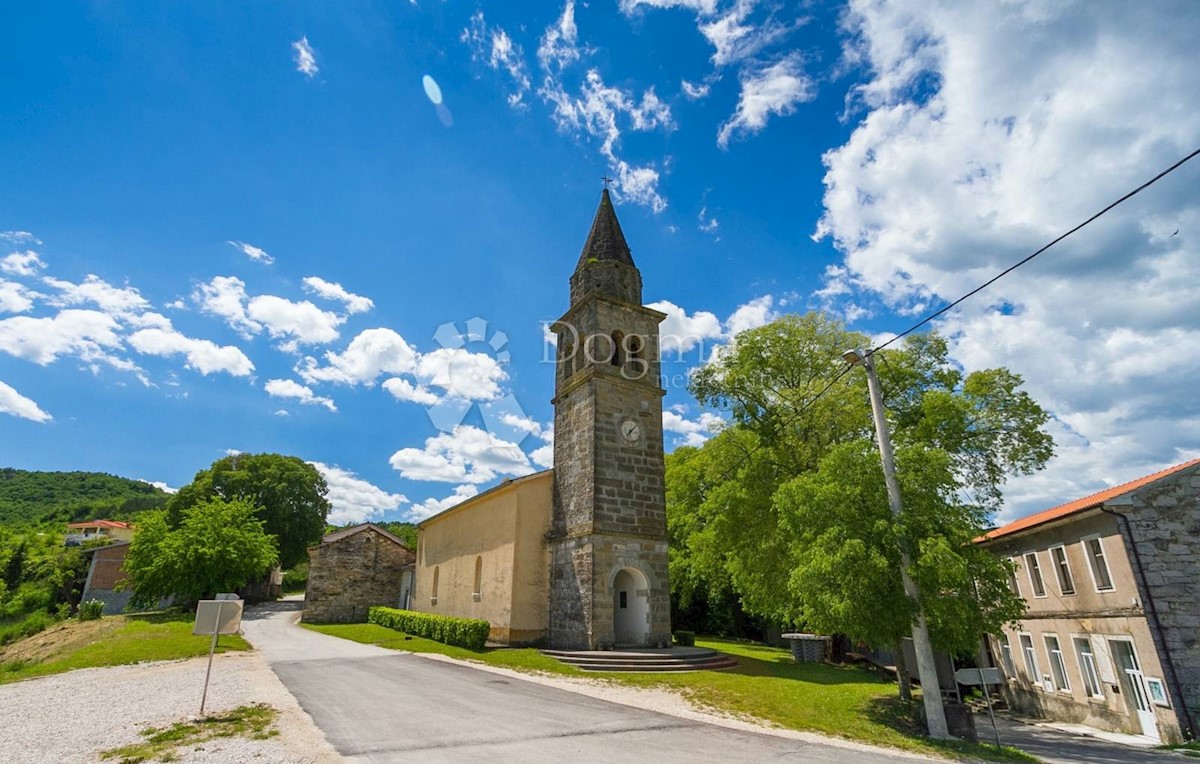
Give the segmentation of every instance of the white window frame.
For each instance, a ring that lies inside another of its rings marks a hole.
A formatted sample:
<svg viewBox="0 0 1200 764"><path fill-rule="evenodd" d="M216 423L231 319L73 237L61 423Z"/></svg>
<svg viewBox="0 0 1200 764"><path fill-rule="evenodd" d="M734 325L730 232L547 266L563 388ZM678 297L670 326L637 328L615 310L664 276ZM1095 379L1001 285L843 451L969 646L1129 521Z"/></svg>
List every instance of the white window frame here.
<svg viewBox="0 0 1200 764"><path fill-rule="evenodd" d="M1002 665L1009 679L1014 679L1017 675L1017 671L1010 638L1007 634L1002 634L998 639L1000 650Z"/></svg>
<svg viewBox="0 0 1200 764"><path fill-rule="evenodd" d="M1147 688L1147 695L1151 705L1166 708L1170 708L1170 701L1164 681L1160 678L1147 676L1144 677Z"/></svg>
<svg viewBox="0 0 1200 764"><path fill-rule="evenodd" d="M1033 686L1038 687L1042 687L1042 679L1036 651L1036 643L1033 639L1033 635L1029 632L1018 632L1018 642L1020 646L1023 657L1023 664ZM1027 651L1023 638L1029 637L1029 648Z"/></svg>
<svg viewBox="0 0 1200 764"><path fill-rule="evenodd" d="M1031 551L1022 555L1023 561L1031 587L1031 592L1034 598L1040 599L1048 597L1048 592L1042 572L1036 551ZM1034 579L1034 574L1035 568L1041 583L1041 594L1038 594L1038 586ZM1028 564L1031 556L1034 561L1034 565Z"/></svg>
<svg viewBox="0 0 1200 764"><path fill-rule="evenodd" d="M1019 596L1023 596L1020 588L1018 570L1023 567L1020 560L1016 557L1009 557L1009 562L1014 566L1009 576L1009 582L1014 592Z"/></svg>
<svg viewBox="0 0 1200 764"><path fill-rule="evenodd" d="M1055 690L1062 693L1071 694L1071 686L1061 640L1056 632L1047 632L1043 635L1043 643L1046 650L1049 664L1050 674ZM1051 638L1057 646L1057 650L1051 647ZM1061 677L1062 683L1058 682ZM1057 661L1055 656L1057 652Z"/></svg>
<svg viewBox="0 0 1200 764"><path fill-rule="evenodd" d="M1104 683L1100 675L1098 659L1096 655L1096 651L1090 635L1074 633L1069 635L1070 640L1077 659L1083 684L1083 691L1089 698L1104 699ZM1088 648L1087 658L1091 661L1085 661L1085 654L1080 652L1078 642L1080 640L1084 641ZM1088 680L1094 680L1095 693L1090 691L1089 686L1092 682Z"/></svg>
<svg viewBox="0 0 1200 764"><path fill-rule="evenodd" d="M1103 544L1103 537L1098 534L1092 534L1081 538L1080 542L1091 578L1096 592L1101 593L1110 593L1116 591L1116 583L1108 557L1108 553ZM1100 548L1101 555L1106 573L1110 583L1109 588L1101 588L1096 576L1096 568L1090 547L1090 542L1095 540Z"/></svg>
<svg viewBox="0 0 1200 764"><path fill-rule="evenodd" d="M1078 589L1074 582L1074 577L1066 547L1065 545L1061 544L1050 547L1048 551L1053 568L1061 596L1073 596L1077 594ZM1065 572L1070 584L1070 592L1065 589L1063 583L1063 568L1065 565ZM1055 550L1061 550L1063 564L1061 567L1055 555Z"/></svg>

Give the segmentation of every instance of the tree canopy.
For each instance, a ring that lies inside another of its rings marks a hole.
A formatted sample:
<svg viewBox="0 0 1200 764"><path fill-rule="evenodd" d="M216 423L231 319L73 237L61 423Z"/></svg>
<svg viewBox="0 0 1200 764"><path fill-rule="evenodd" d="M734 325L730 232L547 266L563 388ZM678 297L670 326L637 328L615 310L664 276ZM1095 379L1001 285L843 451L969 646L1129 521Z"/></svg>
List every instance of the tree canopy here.
<svg viewBox="0 0 1200 764"><path fill-rule="evenodd" d="M222 592L232 592L266 573L278 560L276 539L264 531L264 522L256 518L256 507L245 499L226 500L215 498L204 500L182 511L181 521L175 529L169 528L165 511L150 512L141 517L125 563L134 593L134 606L150 607L163 598L172 596L188 604Z"/></svg>
<svg viewBox="0 0 1200 764"><path fill-rule="evenodd" d="M256 517L263 521L266 533L277 538L280 565L289 568L307 559L307 547L319 541L324 533L330 505L327 499L328 488L323 477L315 467L297 457L265 453L261 454L237 454L225 457L213 463L210 468L198 472L192 482L178 491L167 504L167 519L171 527L178 527L186 510L212 498L230 499L245 499L254 507Z"/></svg>
<svg viewBox="0 0 1200 764"><path fill-rule="evenodd" d="M170 495L149 483L96 472L47 472L0 468L0 525L36 524L52 520L66 522L101 518L128 519L140 512L162 507Z"/></svg>
<svg viewBox="0 0 1200 764"><path fill-rule="evenodd" d="M904 595L898 571L901 547L909 553L935 644L948 651L970 649L980 634L1020 615L1021 601L1007 587L1006 564L970 542L987 528L989 515L999 507L1006 478L1040 469L1052 453L1053 442L1043 428L1048 416L1021 388L1022 378L1004 368L965 373L950 361L946 340L934 333L910 336L901 347L875 353L896 452L905 513L899 522L891 516L874 436L865 373L855 368L818 397L845 366L840 357L846 349L871 347L869 339L818 313L788 316L738 335L728 348L693 376L692 391L703 404L728 413L729 425L701 448L680 448L668 457L667 480L672 586L681 597L735 590L748 612L888 646L908 634L915 605Z"/></svg>

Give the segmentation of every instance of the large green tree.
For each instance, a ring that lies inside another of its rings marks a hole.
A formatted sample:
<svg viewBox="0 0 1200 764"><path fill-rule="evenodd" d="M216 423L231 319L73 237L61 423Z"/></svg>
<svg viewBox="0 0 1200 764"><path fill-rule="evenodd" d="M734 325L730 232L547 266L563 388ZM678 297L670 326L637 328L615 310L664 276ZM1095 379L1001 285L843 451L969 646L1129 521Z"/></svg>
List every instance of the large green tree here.
<svg viewBox="0 0 1200 764"><path fill-rule="evenodd" d="M782 621L845 634L879 645L891 645L908 632L916 605L903 594L898 571L900 548L909 552L936 646L950 650L967 650L981 634L1020 614L1020 601L1008 590L1006 566L970 542L987 527L989 515L999 507L1006 478L1040 469L1052 453L1046 414L1021 388L1021 377L1003 368L965 374L949 358L946 340L933 333L909 337L903 346L875 353L897 455L905 513L899 522L890 513L874 436L864 373L855 368L829 387L845 365L840 356L846 349L870 347L870 339L819 313L786 317L738 335L728 348L693 376L692 391L704 405L728 413L729 425L701 448L681 448L668 458L668 520L672 544L671 575L677 594L733 588L748 611Z"/></svg>
<svg viewBox="0 0 1200 764"><path fill-rule="evenodd" d="M151 606L163 598L172 596L182 603L191 603L218 593L234 591L266 573L279 560L275 538L265 532L264 523L256 517L256 507L245 499L227 500L217 498L206 500L184 510L178 528L169 528L164 511L145 513L140 519L124 565L134 592L134 605Z"/></svg>
<svg viewBox="0 0 1200 764"><path fill-rule="evenodd" d="M180 523L186 510L210 498L245 499L252 504L267 533L277 538L280 565L289 568L307 559L307 547L320 540L326 529L326 517L330 509L327 483L315 467L297 457L264 453L231 455L214 462L210 468L198 472L192 482L172 497L167 506L169 524L174 527Z"/></svg>

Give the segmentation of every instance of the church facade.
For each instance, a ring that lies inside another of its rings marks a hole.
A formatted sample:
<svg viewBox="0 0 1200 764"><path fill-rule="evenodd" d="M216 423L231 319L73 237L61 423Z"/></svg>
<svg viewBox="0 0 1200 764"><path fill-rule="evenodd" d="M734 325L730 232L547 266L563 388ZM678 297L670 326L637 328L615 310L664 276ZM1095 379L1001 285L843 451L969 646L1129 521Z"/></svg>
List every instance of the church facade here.
<svg viewBox="0 0 1200 764"><path fill-rule="evenodd" d="M554 469L504 483L420 523L412 610L485 619L492 623L492 640L507 644L541 644L560 649L605 649L617 646L669 646L671 641L665 499L658 325L666 315L642 306L642 282L606 189L570 282L570 306L552 328L557 338L554 414Z"/></svg>

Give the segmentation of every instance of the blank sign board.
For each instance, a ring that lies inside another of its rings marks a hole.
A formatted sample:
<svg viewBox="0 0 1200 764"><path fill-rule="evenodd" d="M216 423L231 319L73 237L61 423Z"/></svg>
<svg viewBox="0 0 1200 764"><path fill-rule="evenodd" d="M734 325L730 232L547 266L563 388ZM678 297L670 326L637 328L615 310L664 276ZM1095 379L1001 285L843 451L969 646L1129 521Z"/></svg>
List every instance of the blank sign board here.
<svg viewBox="0 0 1200 764"><path fill-rule="evenodd" d="M1003 680L999 669L994 667L986 667L982 669L976 668L966 668L960 669L956 672L955 677L956 681L960 684L969 685L979 685L983 684L994 685L1003 684Z"/></svg>
<svg viewBox="0 0 1200 764"><path fill-rule="evenodd" d="M202 600L197 604L196 619L193 634L197 635L232 634L237 632L240 628L243 605L242 600Z"/></svg>

